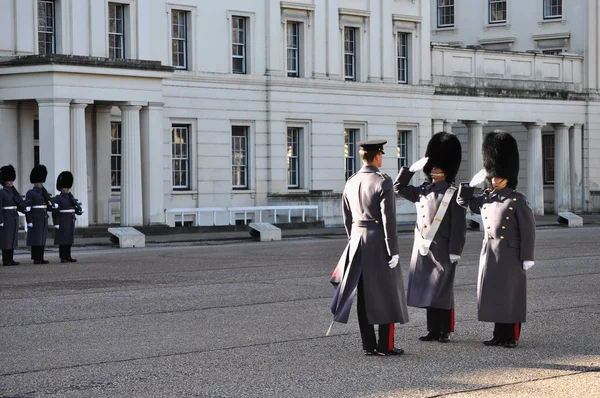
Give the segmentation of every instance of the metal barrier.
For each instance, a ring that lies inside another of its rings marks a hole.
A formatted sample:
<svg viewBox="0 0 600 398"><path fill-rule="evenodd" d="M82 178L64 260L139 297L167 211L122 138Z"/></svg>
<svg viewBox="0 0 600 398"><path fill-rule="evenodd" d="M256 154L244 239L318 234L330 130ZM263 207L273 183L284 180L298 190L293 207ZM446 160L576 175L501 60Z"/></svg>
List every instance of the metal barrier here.
<svg viewBox="0 0 600 398"><path fill-rule="evenodd" d="M319 215L318 205L296 205L294 206L260 206L238 207L223 208L219 207L211 208L175 208L165 209L165 222L168 226L168 214L174 214L174 224L178 214L180 217L181 223L183 226L186 215L195 215L195 226L200 226L200 213L213 212L213 226L217 224L216 216L217 212L229 212L229 225L234 225L236 221L232 219L233 214L237 212L244 212L244 225L249 220L248 213L258 211L259 215L259 222L262 222L262 211L273 211L274 222L277 223L277 211L287 211L287 215L288 223L291 223L291 214L293 210L302 210L302 222L305 222L306 216L306 211L315 211L315 215L317 222Z"/></svg>

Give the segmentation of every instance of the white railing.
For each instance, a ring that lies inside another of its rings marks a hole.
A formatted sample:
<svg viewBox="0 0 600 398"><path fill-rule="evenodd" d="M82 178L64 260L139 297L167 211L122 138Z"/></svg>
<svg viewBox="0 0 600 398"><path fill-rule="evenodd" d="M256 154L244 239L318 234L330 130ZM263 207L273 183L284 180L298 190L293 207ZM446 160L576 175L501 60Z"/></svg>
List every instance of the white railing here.
<svg viewBox="0 0 600 398"><path fill-rule="evenodd" d="M165 209L165 223L169 225L168 215L173 213L173 224L176 223L178 214L183 226L186 214L195 216L195 226L200 226L200 213L213 212L212 225L217 225L217 213L222 212L229 212L229 225L235 225L234 214L243 212L244 216L243 220L245 225L253 217L248 217L248 213L254 213L258 212L258 221L262 222L263 212L272 211L274 223L277 223L278 212L287 212L287 217L288 223L291 223L292 211L302 211L302 222L306 221L306 211L314 211L316 220L318 221L319 215L318 205L293 205L289 206L260 206L238 207L220 208L222 207L208 208L175 208Z"/></svg>

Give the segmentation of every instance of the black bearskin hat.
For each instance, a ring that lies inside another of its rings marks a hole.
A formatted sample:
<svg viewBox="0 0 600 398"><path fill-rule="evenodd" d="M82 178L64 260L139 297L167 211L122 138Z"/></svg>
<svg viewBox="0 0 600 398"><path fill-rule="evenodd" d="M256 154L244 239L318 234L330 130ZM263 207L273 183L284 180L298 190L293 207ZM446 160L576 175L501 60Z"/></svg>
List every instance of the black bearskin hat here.
<svg viewBox="0 0 600 398"><path fill-rule="evenodd" d="M15 181L16 179L16 171L12 165L6 165L0 168L0 183L2 186L8 181Z"/></svg>
<svg viewBox="0 0 600 398"><path fill-rule="evenodd" d="M501 130L494 130L485 137L482 147L484 168L486 169L489 178L499 177L507 180L507 186L515 190L518 182L519 164L519 154L517 142L512 135Z"/></svg>
<svg viewBox="0 0 600 398"><path fill-rule="evenodd" d="M30 174L30 182L33 183L42 183L46 182L47 174L48 174L47 169L44 165L36 165L32 170Z"/></svg>
<svg viewBox="0 0 600 398"><path fill-rule="evenodd" d="M64 171L59 174L59 175L57 179L56 186L57 190L59 191L63 188L71 188L73 184L73 180L74 180L72 173L68 171Z"/></svg>
<svg viewBox="0 0 600 398"><path fill-rule="evenodd" d="M443 170L446 176L446 181L450 183L454 182L460 166L462 158L462 148L459 139L453 134L445 132L438 132L432 136L427 146L425 156L429 158L423 170L427 176L431 179L431 171L433 167L437 167Z"/></svg>

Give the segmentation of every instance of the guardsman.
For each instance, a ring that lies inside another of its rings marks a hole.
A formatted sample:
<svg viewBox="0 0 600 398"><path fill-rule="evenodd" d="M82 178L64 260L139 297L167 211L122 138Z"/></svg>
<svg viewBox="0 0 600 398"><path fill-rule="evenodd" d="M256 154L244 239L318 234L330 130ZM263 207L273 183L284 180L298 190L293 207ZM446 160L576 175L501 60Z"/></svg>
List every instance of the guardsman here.
<svg viewBox="0 0 600 398"><path fill-rule="evenodd" d="M13 260L14 250L18 245L18 232L19 218L18 211L25 213L30 210L27 200L23 200L20 194L14 186L14 182L16 179L16 171L12 165L7 165L0 168L0 183L3 187L0 190L0 244L2 251L2 260L4 266L19 265L19 263Z"/></svg>
<svg viewBox="0 0 600 398"><path fill-rule="evenodd" d="M344 223L348 238L348 243L340 259L332 277L332 283L337 286L331 307L335 322L347 323L354 296L357 292L357 311L364 355L401 355L403 350L394 346L394 323L408 323L408 313L401 269L397 267L399 259L395 199L392 180L379 170L382 162L384 140L359 141L363 167L346 182L342 197ZM374 324L378 325L378 340L374 330Z"/></svg>
<svg viewBox="0 0 600 398"><path fill-rule="evenodd" d="M62 263L71 262L78 261L71 256L71 249L74 242L74 235L76 215L84 214L80 202L76 199L70 191L73 184L73 176L71 172L67 171L63 171L59 175L56 183L56 187L61 193L54 197L54 201L58 206L53 212L53 220L55 231L54 244L59 246L59 255Z"/></svg>
<svg viewBox="0 0 600 398"><path fill-rule="evenodd" d="M31 206L31 211L26 214L26 218L28 227L27 234L27 245L31 247L31 259L34 260L34 264L48 264L48 261L44 259L44 254L48 230L48 212L52 210L54 206L50 195L47 191L44 186L47 176L47 168L43 165L37 165L32 170L30 174L30 182L35 186L27 192L26 197Z"/></svg>
<svg viewBox="0 0 600 398"><path fill-rule="evenodd" d="M461 185L457 200L460 205L470 209L473 213L481 214L484 230L483 242L479 265L478 288L478 320L485 322L494 322L495 326L492 339L482 342L486 345L512 348L516 347L520 338L521 324L526 321L526 270L534 265L535 219L524 194L516 191L519 168L519 154L516 140L508 133L497 129L485 137L482 148L483 152L484 169L473 178L470 184ZM486 189L482 195L474 195L474 187L484 182L486 178L491 181L492 189Z"/></svg>
<svg viewBox="0 0 600 398"><path fill-rule="evenodd" d="M410 307L426 308L428 333L419 338L423 341L450 342L450 333L454 331L454 283L456 267L465 243L466 227L465 210L456 203L457 188L452 185L460 166L462 153L461 144L455 135L440 131L432 137L428 144L424 158L414 163L410 168L402 167L394 183L395 192L416 205L417 217L413 250L410 266L407 293L407 302ZM427 179L419 186L408 185L415 172L423 170Z"/></svg>

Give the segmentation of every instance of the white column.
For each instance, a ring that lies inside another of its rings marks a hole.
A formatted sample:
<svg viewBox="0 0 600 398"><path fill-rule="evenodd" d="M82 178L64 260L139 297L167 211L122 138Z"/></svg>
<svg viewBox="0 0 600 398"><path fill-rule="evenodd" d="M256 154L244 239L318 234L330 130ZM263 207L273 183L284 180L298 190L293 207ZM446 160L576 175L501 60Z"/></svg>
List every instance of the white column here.
<svg viewBox="0 0 600 398"><path fill-rule="evenodd" d="M122 172L120 205L121 213L121 226L139 226L143 225L142 182L141 175L141 153L140 130L140 112L141 106L131 105L124 105L120 107L122 114L122 149L121 166Z"/></svg>
<svg viewBox="0 0 600 398"><path fill-rule="evenodd" d="M452 127L456 120L444 120L443 125L443 131L448 133L453 134Z"/></svg>
<svg viewBox="0 0 600 398"><path fill-rule="evenodd" d="M72 103L70 108L72 141L71 155L72 165L71 169L74 177L73 188L72 186L73 195L80 201L85 212L81 215L77 217L76 226L86 228L89 224L88 213L89 209L88 202L88 184L87 161L87 153L85 119L85 113L86 103Z"/></svg>
<svg viewBox="0 0 600 398"><path fill-rule="evenodd" d="M437 133L443 131L444 131L444 119L433 119L432 124L432 136Z"/></svg>
<svg viewBox="0 0 600 398"><path fill-rule="evenodd" d="M18 148L19 148L18 127L18 121L17 102L10 102L0 101L0 135L1 139L0 152L0 167L6 165L11 164L18 168L19 163Z"/></svg>
<svg viewBox="0 0 600 398"><path fill-rule="evenodd" d="M163 159L163 103L150 103L148 107L144 107L140 113L141 121L141 157L143 166L142 173L143 213L144 225L160 224L164 224L164 193L163 172L164 168ZM190 171L190 176L195 174ZM196 132L190 132L191 135Z"/></svg>
<svg viewBox="0 0 600 398"><path fill-rule="evenodd" d="M571 166L570 169L571 197L571 207L574 212L580 212L583 210L582 169L583 158L582 157L582 124L576 124L570 129L569 140L569 149Z"/></svg>
<svg viewBox="0 0 600 398"><path fill-rule="evenodd" d="M95 185L96 219L98 223L110 223L110 218L108 201L111 197L111 135L111 127L110 114L112 106L100 105L95 105L95 142L96 156L95 160L96 164L94 169L96 186Z"/></svg>
<svg viewBox="0 0 600 398"><path fill-rule="evenodd" d="M18 127L19 131L19 147L14 149L19 155L19 162L13 164L17 171L17 181L15 181L15 185L20 192L24 195L31 187L30 180L30 172L34 166L35 161L34 150L34 114L37 113L37 105L32 102L21 102L18 114L19 123ZM49 181L50 187L53 181Z"/></svg>
<svg viewBox="0 0 600 398"><path fill-rule="evenodd" d="M483 127L486 122L484 121L464 121L468 129L468 140L469 150L468 154L469 164L469 176L472 177L483 168L483 157L482 153L483 135Z"/></svg>
<svg viewBox="0 0 600 398"><path fill-rule="evenodd" d="M331 79L343 79L341 58L342 44L340 40L343 35L341 31L340 31L339 18L338 0L330 0L326 1L327 7L326 11L327 15L327 47L326 51L327 63L327 76Z"/></svg>
<svg viewBox="0 0 600 398"><path fill-rule="evenodd" d="M555 213L566 211L570 211L571 205L570 169L569 154L569 125L565 124L554 124L555 138L555 156L554 163L555 167L554 184L554 205Z"/></svg>
<svg viewBox="0 0 600 398"><path fill-rule="evenodd" d="M47 167L48 173L46 188L50 193L55 192L55 183L58 175L63 171L69 171L71 168L71 145L70 122L70 105L71 99L38 99L39 115L39 134L40 156L40 163Z"/></svg>
<svg viewBox="0 0 600 398"><path fill-rule="evenodd" d="M385 83L397 83L395 80L395 67L397 67L397 62L394 58L395 53L393 50L397 44L397 36L393 31L393 23L389 20L392 13L392 0L384 0L381 5L381 9L379 25L381 29L381 42L379 42L375 48L381 53L381 72L382 78Z"/></svg>
<svg viewBox="0 0 600 398"><path fill-rule="evenodd" d="M527 129L527 197L530 205L535 215L544 215L544 200L543 177L542 141L542 131L543 124L539 123L523 123Z"/></svg>

